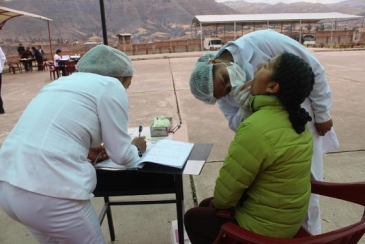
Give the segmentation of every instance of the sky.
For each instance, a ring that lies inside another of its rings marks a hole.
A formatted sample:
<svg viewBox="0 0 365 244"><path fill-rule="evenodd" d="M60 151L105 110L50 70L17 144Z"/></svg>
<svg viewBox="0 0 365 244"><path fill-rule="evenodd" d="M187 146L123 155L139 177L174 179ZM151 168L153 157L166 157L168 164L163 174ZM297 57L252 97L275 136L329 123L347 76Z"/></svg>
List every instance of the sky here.
<svg viewBox="0 0 365 244"><path fill-rule="evenodd" d="M344 1L345 0L244 0L245 2L254 3L266 3L275 4L280 2L290 4L288 3L303 2L316 3L329 4L336 3ZM234 1L236 0L216 0L216 2Z"/></svg>

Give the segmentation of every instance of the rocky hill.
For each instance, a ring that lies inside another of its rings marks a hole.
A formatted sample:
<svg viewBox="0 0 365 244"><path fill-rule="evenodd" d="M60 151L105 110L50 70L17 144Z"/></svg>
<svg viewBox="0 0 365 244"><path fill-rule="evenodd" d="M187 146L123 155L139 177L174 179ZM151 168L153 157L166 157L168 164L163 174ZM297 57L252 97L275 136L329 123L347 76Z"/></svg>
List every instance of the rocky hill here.
<svg viewBox="0 0 365 244"><path fill-rule="evenodd" d="M218 3L213 0L108 0L104 0L104 4L108 35L115 39L116 34L124 32L132 33L136 40L157 32L166 33L172 36L177 36L182 35L185 29L190 28L190 24L194 16L200 14L229 14L237 12L225 5ZM51 36L53 39L84 40L90 40L94 36L98 37L102 36L101 31L101 21L99 0L16 0L8 1L0 0L2 6L37 14L53 19L51 23ZM1 32L1 38L17 38L21 41L31 38L41 38L48 39L47 25L45 21L38 20L27 17L20 17L11 20L6 23Z"/></svg>
<svg viewBox="0 0 365 244"><path fill-rule="evenodd" d="M241 1L218 3L212 0L104 0L105 13L109 40L116 41L116 34L125 32L132 33L134 42L148 42L152 37L156 40L185 36L191 29L190 24L195 15L210 14L264 13L301 12L340 12L350 14L365 14L365 0L350 0L334 4L316 4L300 2L301 3L286 4L280 3L272 5L268 4L254 4ZM6 7L41 15L53 19L50 23L51 33L51 38L58 42L67 40L71 42L80 41L102 41L101 22L99 0L0 0L0 5ZM46 21L25 17L19 17L8 21L0 32L1 34L0 41L11 40L15 42L26 41L48 41L48 34Z"/></svg>
<svg viewBox="0 0 365 244"><path fill-rule="evenodd" d="M254 3L250 3L240 0L242 1L229 1L222 3L236 10L241 13L246 14L252 14L275 13L308 13L331 12L338 12L348 14L361 15L365 15L365 0L349 0L333 4L310 3L304 2L300 2L288 4L281 3L273 4Z"/></svg>

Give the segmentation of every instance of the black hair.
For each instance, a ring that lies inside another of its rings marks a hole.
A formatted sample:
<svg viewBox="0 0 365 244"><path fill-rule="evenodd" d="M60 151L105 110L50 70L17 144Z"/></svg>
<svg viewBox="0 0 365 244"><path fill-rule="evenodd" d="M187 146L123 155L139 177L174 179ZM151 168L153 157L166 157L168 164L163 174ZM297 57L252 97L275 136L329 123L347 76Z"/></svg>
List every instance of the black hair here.
<svg viewBox="0 0 365 244"><path fill-rule="evenodd" d="M315 76L310 66L301 58L293 54L286 52L280 55L275 65L272 77L273 80L279 83L280 87L279 91L276 95L280 101L285 107L289 114L289 119L295 131L299 134L305 130L305 124L312 119L308 112L300 106L309 95L313 88Z"/></svg>
<svg viewBox="0 0 365 244"><path fill-rule="evenodd" d="M59 52L63 52L59 49L57 49L56 52L56 54L61 53Z"/></svg>

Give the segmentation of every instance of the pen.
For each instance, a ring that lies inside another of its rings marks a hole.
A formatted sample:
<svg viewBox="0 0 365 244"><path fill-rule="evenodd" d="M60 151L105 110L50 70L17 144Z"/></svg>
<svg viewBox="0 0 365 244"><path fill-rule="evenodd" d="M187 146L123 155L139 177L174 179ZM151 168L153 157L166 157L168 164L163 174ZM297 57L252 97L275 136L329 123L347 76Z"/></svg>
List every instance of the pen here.
<svg viewBox="0 0 365 244"><path fill-rule="evenodd" d="M141 135L141 133L143 129L142 125L140 125L139 128L139 138Z"/></svg>
<svg viewBox="0 0 365 244"><path fill-rule="evenodd" d="M170 131L173 133L175 133L181 126L180 122L179 124L178 124Z"/></svg>

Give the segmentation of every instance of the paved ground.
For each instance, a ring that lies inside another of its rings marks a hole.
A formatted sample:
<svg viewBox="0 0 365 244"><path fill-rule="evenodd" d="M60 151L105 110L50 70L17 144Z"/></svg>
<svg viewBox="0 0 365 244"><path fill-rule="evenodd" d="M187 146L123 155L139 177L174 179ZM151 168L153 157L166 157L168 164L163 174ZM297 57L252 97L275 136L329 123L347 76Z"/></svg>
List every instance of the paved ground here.
<svg viewBox="0 0 365 244"><path fill-rule="evenodd" d="M199 143L215 143L207 163L201 175L194 178L198 200L211 196L218 171L234 133L228 129L227 122L216 106L209 106L193 98L189 90L188 79L196 59L201 53L196 52L192 53L135 56L131 57L136 68L136 73L128 93L130 104L130 126L135 127L141 124L147 127L155 116L166 115L172 116L174 121L180 120L188 126L189 141ZM312 50L325 67L333 94L333 105L332 114L336 131L340 142L340 148L335 152L324 156L324 175L326 181L335 182L365 181L365 133L363 129L365 122L364 110L365 104L364 92L365 88L365 50L343 51L319 52ZM170 229L171 221L176 219L175 207L172 203L168 205L114 207L113 212L117 238L115 243L134 244L163 244L171 243ZM3 74L3 83L2 92L6 113L0 116L0 146L16 122L28 103L41 87L51 82L49 76L49 72L35 72L25 74ZM324 232L355 222L363 212L361 207L322 197L321 201L322 209L322 223ZM0 209L0 244L37 243L24 227L11 219ZM188 176L184 180L185 210L194 205ZM110 239L106 221L102 227L106 241L110 244ZM97 212L101 209L102 199L93 199L92 201ZM361 243L365 243L364 237Z"/></svg>

